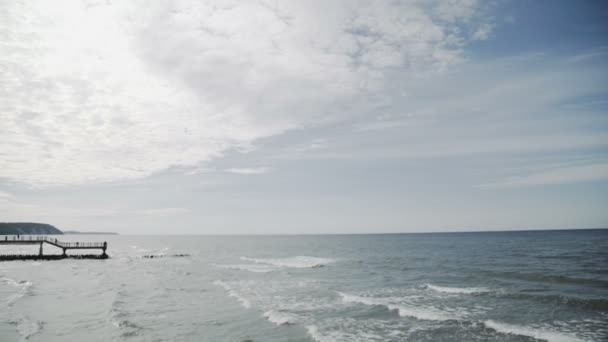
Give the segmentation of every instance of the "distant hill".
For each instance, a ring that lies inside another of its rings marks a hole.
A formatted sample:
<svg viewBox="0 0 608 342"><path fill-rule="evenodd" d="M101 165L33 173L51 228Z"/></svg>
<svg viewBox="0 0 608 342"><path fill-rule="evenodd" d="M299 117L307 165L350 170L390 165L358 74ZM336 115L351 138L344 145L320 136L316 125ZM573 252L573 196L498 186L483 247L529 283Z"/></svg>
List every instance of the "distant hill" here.
<svg viewBox="0 0 608 342"><path fill-rule="evenodd" d="M64 233L58 229L50 224L36 223L21 222L7 223L0 223L0 235L59 235Z"/></svg>

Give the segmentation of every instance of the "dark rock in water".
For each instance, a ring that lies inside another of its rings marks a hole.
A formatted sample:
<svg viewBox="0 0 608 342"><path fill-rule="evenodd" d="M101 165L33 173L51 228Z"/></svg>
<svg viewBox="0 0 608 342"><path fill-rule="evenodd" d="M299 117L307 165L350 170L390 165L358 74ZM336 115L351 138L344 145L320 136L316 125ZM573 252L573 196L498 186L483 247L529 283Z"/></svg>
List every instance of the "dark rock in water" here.
<svg viewBox="0 0 608 342"><path fill-rule="evenodd" d="M191 255L187 254L169 254L171 255L163 254L151 254L147 255L144 255L141 257L146 258L150 258L148 259L156 258L175 257L188 257Z"/></svg>
<svg viewBox="0 0 608 342"><path fill-rule="evenodd" d="M12 222L10 223L0 223L0 235L60 235L64 233L52 225L39 223L19 222Z"/></svg>

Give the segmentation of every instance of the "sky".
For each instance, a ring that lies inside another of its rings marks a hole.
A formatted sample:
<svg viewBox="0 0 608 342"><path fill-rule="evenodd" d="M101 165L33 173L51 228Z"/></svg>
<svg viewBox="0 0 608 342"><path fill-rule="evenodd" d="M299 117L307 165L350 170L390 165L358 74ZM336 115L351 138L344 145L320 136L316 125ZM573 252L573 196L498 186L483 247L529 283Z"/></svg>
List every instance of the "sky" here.
<svg viewBox="0 0 608 342"><path fill-rule="evenodd" d="M65 230L114 231L123 234L283 234L368 233L585 228L608 227L608 5L603 1L432 0L392 1L64 1L0 1L0 221L46 222Z"/></svg>

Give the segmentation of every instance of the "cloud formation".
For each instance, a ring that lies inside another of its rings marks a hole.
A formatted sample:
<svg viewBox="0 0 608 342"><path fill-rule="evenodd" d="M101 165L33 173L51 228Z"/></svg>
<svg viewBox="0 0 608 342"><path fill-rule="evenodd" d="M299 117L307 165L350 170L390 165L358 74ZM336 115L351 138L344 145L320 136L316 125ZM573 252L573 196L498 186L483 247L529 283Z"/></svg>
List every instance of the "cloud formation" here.
<svg viewBox="0 0 608 342"><path fill-rule="evenodd" d="M561 167L508 178L498 182L485 184L481 187L488 188L507 188L533 186L542 186L560 184L565 184L608 180L608 163L595 164Z"/></svg>
<svg viewBox="0 0 608 342"><path fill-rule="evenodd" d="M289 2L241 1L216 3L195 1L126 2L78 1L58 1L4 2L0 14L0 178L36 186L91 183L141 178L174 166L193 166L220 157L228 151L251 151L259 139L278 135L293 129L321 125L346 119L352 113L344 109L356 99L382 92L386 84L386 75L397 68L414 78L443 71L465 58L464 49L470 41L489 38L493 24L481 15L483 7L475 1L413 1L395 2L343 1L322 2L324 10L319 12L317 2Z"/></svg>
<svg viewBox="0 0 608 342"><path fill-rule="evenodd" d="M267 167L257 167L253 168L230 168L225 170L226 172L231 173L245 175L249 175L262 174L267 173L272 171L274 169Z"/></svg>

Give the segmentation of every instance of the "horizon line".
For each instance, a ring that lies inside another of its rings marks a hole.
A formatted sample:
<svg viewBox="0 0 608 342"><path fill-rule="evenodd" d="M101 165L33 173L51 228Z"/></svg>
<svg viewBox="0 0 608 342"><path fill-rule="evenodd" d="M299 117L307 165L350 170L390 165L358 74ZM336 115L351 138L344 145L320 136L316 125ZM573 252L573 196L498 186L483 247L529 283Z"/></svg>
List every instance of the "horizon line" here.
<svg viewBox="0 0 608 342"><path fill-rule="evenodd" d="M98 234L102 235L139 236L236 236L234 237L243 236L324 236L369 235L393 235L416 234L449 234L454 233L458 234L475 233L505 233L528 232L570 231L575 230L585 231L592 230L608 230L608 227L598 227L594 228L543 228L502 230L473 230L451 231L430 231L426 232L422 231L410 232L385 232L371 233L367 232L361 233L281 233L247 233L225 234L201 233L186 233L182 234L176 233L171 234L155 233L142 234L132 233L125 234L118 232L106 232L112 234ZM66 235L82 235L80 234L63 234ZM78 231L81 233L89 233L85 231ZM91 235L95 235L95 232L91 232Z"/></svg>

